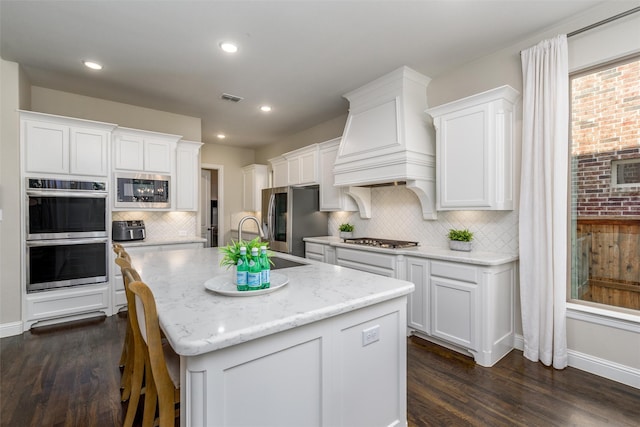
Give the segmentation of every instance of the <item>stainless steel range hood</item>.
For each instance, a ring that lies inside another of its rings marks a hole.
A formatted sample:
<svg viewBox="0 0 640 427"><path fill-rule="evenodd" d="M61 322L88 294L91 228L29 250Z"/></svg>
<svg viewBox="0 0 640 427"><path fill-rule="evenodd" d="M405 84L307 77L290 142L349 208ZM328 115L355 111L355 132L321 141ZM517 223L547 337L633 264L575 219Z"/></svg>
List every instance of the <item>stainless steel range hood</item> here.
<svg viewBox="0 0 640 427"><path fill-rule="evenodd" d="M334 185L345 187L348 194L356 200L362 218L371 218L370 186L403 182L419 197L424 219L435 219L435 138L433 129L428 123L424 112L427 107L426 88L431 79L407 67L402 67L358 89L344 95L350 102L349 114L334 166Z"/></svg>

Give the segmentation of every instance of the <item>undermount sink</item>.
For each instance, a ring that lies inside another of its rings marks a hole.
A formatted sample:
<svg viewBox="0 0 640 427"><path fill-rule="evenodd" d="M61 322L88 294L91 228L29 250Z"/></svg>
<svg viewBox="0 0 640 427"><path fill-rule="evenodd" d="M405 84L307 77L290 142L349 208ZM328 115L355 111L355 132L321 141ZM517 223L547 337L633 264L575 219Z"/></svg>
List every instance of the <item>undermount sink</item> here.
<svg viewBox="0 0 640 427"><path fill-rule="evenodd" d="M282 258L275 256L273 256L269 258L272 261L271 270L275 270L285 268L301 266L306 265L305 263L301 263Z"/></svg>

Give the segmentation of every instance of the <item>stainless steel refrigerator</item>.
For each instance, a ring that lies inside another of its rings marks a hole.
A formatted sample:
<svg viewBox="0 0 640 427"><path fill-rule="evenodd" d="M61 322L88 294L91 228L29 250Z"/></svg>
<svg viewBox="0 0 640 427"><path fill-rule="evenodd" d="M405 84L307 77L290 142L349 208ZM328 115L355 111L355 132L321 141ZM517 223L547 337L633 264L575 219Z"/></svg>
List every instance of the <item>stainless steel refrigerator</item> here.
<svg viewBox="0 0 640 427"><path fill-rule="evenodd" d="M262 189L262 228L271 250L292 254L301 257L305 257L305 248L303 238L308 237L324 236L328 235L328 212L319 212L319 189L317 185L308 187L283 187Z"/></svg>

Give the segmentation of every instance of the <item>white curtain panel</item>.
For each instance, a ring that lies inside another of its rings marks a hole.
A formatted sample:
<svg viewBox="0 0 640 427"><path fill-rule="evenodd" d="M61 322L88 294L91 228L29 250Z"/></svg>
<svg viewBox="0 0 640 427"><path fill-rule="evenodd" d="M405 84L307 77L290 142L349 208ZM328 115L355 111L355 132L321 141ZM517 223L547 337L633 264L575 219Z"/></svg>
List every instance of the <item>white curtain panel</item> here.
<svg viewBox="0 0 640 427"><path fill-rule="evenodd" d="M519 229L521 306L524 338L524 357L561 369L567 367L566 320L567 250L568 134L569 115L568 54L566 35L560 35L521 52L523 75L523 113L522 166Z"/></svg>

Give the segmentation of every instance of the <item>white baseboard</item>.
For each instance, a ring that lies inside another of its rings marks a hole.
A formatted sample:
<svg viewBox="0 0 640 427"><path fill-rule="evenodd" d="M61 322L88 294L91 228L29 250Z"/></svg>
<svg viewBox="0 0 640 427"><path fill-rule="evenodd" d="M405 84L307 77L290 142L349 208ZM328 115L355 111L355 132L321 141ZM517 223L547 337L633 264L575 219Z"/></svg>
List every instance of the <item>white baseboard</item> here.
<svg viewBox="0 0 640 427"><path fill-rule="evenodd" d="M568 362L569 366L633 387L640 389L640 370L586 354L571 350L568 350Z"/></svg>
<svg viewBox="0 0 640 427"><path fill-rule="evenodd" d="M524 350L524 339L522 335L516 334L515 333L514 340L514 348L519 350L522 351Z"/></svg>
<svg viewBox="0 0 640 427"><path fill-rule="evenodd" d="M0 338L8 337L23 334L23 322L18 321L16 322L12 322L8 323L0 324Z"/></svg>
<svg viewBox="0 0 640 427"><path fill-rule="evenodd" d="M568 366L621 383L632 387L640 389L640 369L633 368L583 353L568 349ZM524 348L524 339L522 335L516 335L514 339L514 347L522 351Z"/></svg>

